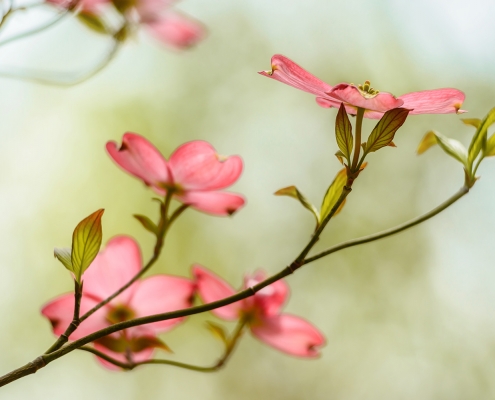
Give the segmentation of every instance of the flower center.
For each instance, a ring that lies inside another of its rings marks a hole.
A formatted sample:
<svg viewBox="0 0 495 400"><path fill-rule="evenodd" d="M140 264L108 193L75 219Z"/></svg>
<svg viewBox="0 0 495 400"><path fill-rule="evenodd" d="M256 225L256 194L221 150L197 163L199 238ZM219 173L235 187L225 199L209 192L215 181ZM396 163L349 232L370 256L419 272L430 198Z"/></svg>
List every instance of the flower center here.
<svg viewBox="0 0 495 400"><path fill-rule="evenodd" d="M113 324L126 321L134 318L136 316L135 315L134 311L127 306L125 305L119 305L115 307L107 314L106 318L109 323Z"/></svg>
<svg viewBox="0 0 495 400"><path fill-rule="evenodd" d="M379 91L375 89L370 86L370 81L365 81L364 84L360 85L358 85L358 88L362 95L366 98L373 98L379 94Z"/></svg>
<svg viewBox="0 0 495 400"><path fill-rule="evenodd" d="M170 194L174 194L178 196L179 196L183 195L185 191L184 190L179 184L173 183L159 183L158 186L164 189Z"/></svg>

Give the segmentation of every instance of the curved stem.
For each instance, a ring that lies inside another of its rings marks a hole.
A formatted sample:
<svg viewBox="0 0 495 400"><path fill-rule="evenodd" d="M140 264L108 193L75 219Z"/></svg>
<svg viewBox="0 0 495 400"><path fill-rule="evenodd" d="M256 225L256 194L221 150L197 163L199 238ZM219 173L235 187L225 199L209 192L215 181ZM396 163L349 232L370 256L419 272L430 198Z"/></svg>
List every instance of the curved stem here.
<svg viewBox="0 0 495 400"><path fill-rule="evenodd" d="M134 362L124 363L111 357L104 353L89 346L83 346L78 349L89 352L101 358L114 365L126 370L131 370L139 366L148 364L161 365L168 365L199 372L214 372L220 369L226 362L232 353L243 332L245 324L245 320L240 320L227 346L224 354L214 365L207 367L198 366L171 360L159 359L154 359L138 362Z"/></svg>
<svg viewBox="0 0 495 400"><path fill-rule="evenodd" d="M365 109L361 108L358 107L357 111L356 120L356 126L355 145L352 165L351 167L351 171L356 172L361 148L362 125Z"/></svg>
<svg viewBox="0 0 495 400"><path fill-rule="evenodd" d="M304 260L303 264L308 264L316 260L343 249L378 240L395 234L410 228L423 222L435 216L447 208L469 192L469 188L467 186L463 186L456 194L440 205L432 210L424 214L405 223L378 233L347 241L334 246L314 256L308 258Z"/></svg>
<svg viewBox="0 0 495 400"><path fill-rule="evenodd" d="M120 47L120 41L114 39L111 48L97 64L88 70L79 73L75 75L68 73L64 74L30 70L25 69L23 70L18 68L14 71L0 71L0 76L5 77L31 81L43 84L66 86L72 86L83 82L94 76L108 65L116 55Z"/></svg>
<svg viewBox="0 0 495 400"><path fill-rule="evenodd" d="M75 0L69 5L67 9L65 9L56 16L52 20L45 24L19 34L12 36L0 41L0 47L14 41L21 40L25 38L49 28L59 22L64 18L69 15L70 11L72 11L76 6L79 0Z"/></svg>

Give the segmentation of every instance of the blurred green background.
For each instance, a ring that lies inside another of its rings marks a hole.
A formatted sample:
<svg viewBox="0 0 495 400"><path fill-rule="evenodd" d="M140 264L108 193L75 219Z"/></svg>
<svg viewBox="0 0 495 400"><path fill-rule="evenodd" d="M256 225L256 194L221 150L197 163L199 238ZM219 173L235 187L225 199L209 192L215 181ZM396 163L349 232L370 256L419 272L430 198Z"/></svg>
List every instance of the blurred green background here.
<svg viewBox="0 0 495 400"><path fill-rule="evenodd" d="M153 272L189 275L191 263L202 263L239 287L244 274L260 267L274 274L297 256L311 234L313 218L292 199L274 197L274 190L294 184L318 205L340 166L333 155L337 149L332 128L337 111L318 108L312 96L255 74L270 67L270 56L283 53L328 83L371 81L375 88L397 94L449 86L464 90L469 118L483 117L495 104L494 2L486 0L349 1L317 0L302 2L252 0L248 2L186 0L176 6L206 24L209 36L194 49L183 53L169 51L144 33L124 47L115 60L95 78L73 88L52 87L6 79L0 79L0 170L1 212L0 255L0 373L5 373L39 356L54 340L49 324L39 313L41 305L73 287L69 275L52 257L53 246L68 246L76 223L98 208L105 208L104 241L117 234L131 234L139 240L145 259L150 256L153 240L130 215L134 213L156 216L153 193L138 181L121 172L104 152L104 144L130 130L144 135L167 155L186 140L209 140L221 154L241 154L246 170L232 190L247 196L247 206L232 218L215 218L190 210L177 223L167 241L165 253ZM483 177L468 196L434 219L396 237L346 250L304 267L288 279L293 293L285 311L305 316L326 334L327 344L318 360L301 360L281 354L247 335L224 370L207 375L163 366L148 366L129 373L107 372L88 353L74 352L44 369L0 390L0 399L206 399L330 399L334 400L375 399L495 399L495 275L493 267L495 164L488 159L478 172ZM431 128L467 143L473 131L455 115L411 116L396 137L397 149L387 148L368 157L370 164L356 184L344 210L326 230L317 248L387 228L431 209L458 190L463 180L462 168L436 148L418 158L414 151L423 134ZM27 66L62 71L83 70L96 61L108 43L70 18L42 35L0 49L0 67ZM220 344L203 327L211 315L192 316L187 323L162 337L174 351L173 359L204 365L214 363L221 351ZM9 32L35 24L39 14L31 13L12 21Z"/></svg>

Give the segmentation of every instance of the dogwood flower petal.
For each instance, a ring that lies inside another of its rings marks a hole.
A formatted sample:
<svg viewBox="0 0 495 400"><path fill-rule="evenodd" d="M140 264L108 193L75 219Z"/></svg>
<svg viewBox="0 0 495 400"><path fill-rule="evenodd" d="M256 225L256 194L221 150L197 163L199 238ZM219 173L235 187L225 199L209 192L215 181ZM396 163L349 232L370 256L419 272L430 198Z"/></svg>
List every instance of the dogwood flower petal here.
<svg viewBox="0 0 495 400"><path fill-rule="evenodd" d="M114 359L123 363L128 363L125 353L117 353L98 343L94 343L94 348L107 355ZM145 361L151 359L155 349L151 348L147 348L139 352L132 352L132 358L133 362L138 362ZM97 356L97 360L107 369L117 371L123 370L119 367Z"/></svg>
<svg viewBox="0 0 495 400"><path fill-rule="evenodd" d="M171 156L169 160L169 166L173 176L174 181L186 190L195 190L206 191L222 189L231 185L238 179L242 171L243 166L242 159L238 156L232 156L224 158L218 155L213 147L208 143L204 141L193 141L181 145Z"/></svg>
<svg viewBox="0 0 495 400"><path fill-rule="evenodd" d="M288 314L282 314L266 318L257 324L251 326L251 330L254 336L265 343L285 353L300 357L314 358L320 356L319 348L325 344L325 338L315 327L305 320L299 317Z"/></svg>
<svg viewBox="0 0 495 400"><path fill-rule="evenodd" d="M177 196L178 200L191 206L196 209L213 215L224 216L231 215L237 211L241 207L245 204L245 199L240 195L227 192L208 192L190 191L181 196Z"/></svg>
<svg viewBox="0 0 495 400"><path fill-rule="evenodd" d="M138 134L128 132L123 136L122 145L118 148L117 143L112 141L108 142L106 146L107 151L112 159L122 168L129 173L143 180L146 185L151 186L155 186L161 183L170 183L172 179L165 160L157 149L148 141Z"/></svg>
<svg viewBox="0 0 495 400"><path fill-rule="evenodd" d="M54 334L58 336L62 334L67 329L73 318L74 302L74 294L71 293L57 297L42 307L41 313L51 322ZM70 339L76 340L96 331L104 328L109 325L105 317L107 310L103 307L92 315L92 316L81 323L76 331L71 334ZM81 316L95 306L100 301L84 295L81 300L80 312Z"/></svg>
<svg viewBox="0 0 495 400"><path fill-rule="evenodd" d="M273 79L289 85L296 88L319 96L326 97L325 94L330 91L332 87L307 71L294 62L283 55L277 54L271 58L272 71L260 71L259 74Z"/></svg>
<svg viewBox="0 0 495 400"><path fill-rule="evenodd" d="M129 308L133 310L137 317L152 315L191 307L195 288L194 283L189 279L166 275L157 275L140 281L129 304ZM169 330L184 320L184 318L174 319L147 324L146 327L154 332L163 332Z"/></svg>
<svg viewBox="0 0 495 400"><path fill-rule="evenodd" d="M176 49L185 49L195 45L196 44L205 37L205 29L203 25L197 21L174 12L167 12L144 23L153 36L162 42Z"/></svg>
<svg viewBox="0 0 495 400"><path fill-rule="evenodd" d="M458 113L463 113L467 111L460 109L465 99L465 94L459 90L450 88L443 89L429 90L409 93L398 97L405 102L402 107L413 110L409 114L435 114Z"/></svg>
<svg viewBox="0 0 495 400"><path fill-rule="evenodd" d="M193 266L192 271L196 281L197 292L205 304L220 300L235 294L236 292L230 285L217 275L198 264ZM212 313L221 318L227 320L235 320L239 319L242 306L242 302L238 302L212 310Z"/></svg>
<svg viewBox="0 0 495 400"><path fill-rule="evenodd" d="M90 266L83 275L84 289L83 293L101 301L116 291L130 280L140 271L142 264L141 253L139 247L133 238L126 236L116 236L109 241L106 246L98 255ZM127 304L132 296L138 285L133 285L113 300L113 303L118 303Z"/></svg>

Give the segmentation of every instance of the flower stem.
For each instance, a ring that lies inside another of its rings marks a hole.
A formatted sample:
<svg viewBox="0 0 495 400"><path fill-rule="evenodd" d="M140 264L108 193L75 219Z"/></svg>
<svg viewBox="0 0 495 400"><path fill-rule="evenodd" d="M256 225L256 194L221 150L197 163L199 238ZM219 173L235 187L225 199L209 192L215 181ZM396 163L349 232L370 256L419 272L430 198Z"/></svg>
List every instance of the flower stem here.
<svg viewBox="0 0 495 400"><path fill-rule="evenodd" d="M355 145L352 165L350 171L355 172L359 169L357 169L359 158L361 147L362 125L365 109L358 107L357 111L356 120L356 125Z"/></svg>
<svg viewBox="0 0 495 400"><path fill-rule="evenodd" d="M224 354L214 365L207 367L198 366L171 360L159 359L154 359L137 362L131 362L125 363L115 359L100 351L90 346L83 346L78 349L89 352L101 358L114 365L126 370L131 370L139 366L149 364L168 365L199 372L215 372L222 368L232 353L243 332L245 325L245 321L241 319L230 339Z"/></svg>

